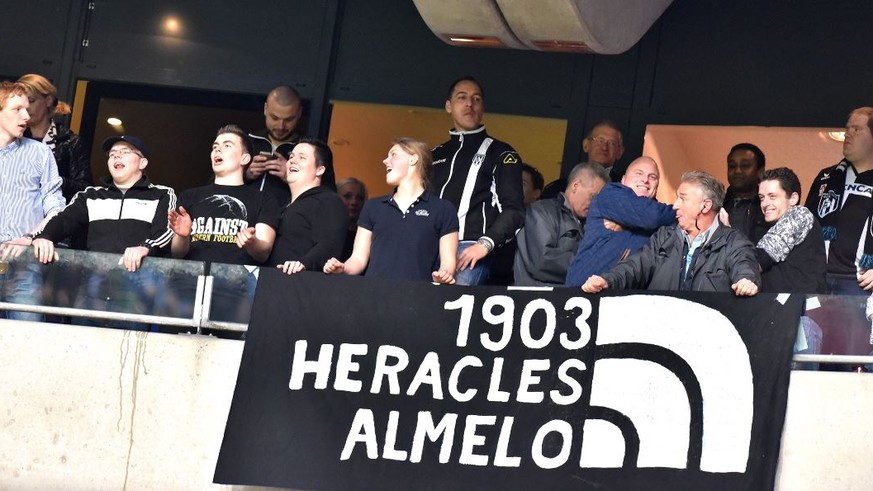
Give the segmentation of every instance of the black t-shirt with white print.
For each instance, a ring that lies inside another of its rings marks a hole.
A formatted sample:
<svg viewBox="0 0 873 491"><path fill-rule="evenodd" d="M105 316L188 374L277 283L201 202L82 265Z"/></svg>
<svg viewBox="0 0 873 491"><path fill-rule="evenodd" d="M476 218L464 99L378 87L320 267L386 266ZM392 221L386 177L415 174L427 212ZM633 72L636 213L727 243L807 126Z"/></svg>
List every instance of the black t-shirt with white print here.
<svg viewBox="0 0 873 491"><path fill-rule="evenodd" d="M179 197L178 202L192 218L191 244L186 259L234 264L255 265L260 264L244 250L236 245L236 236L239 231L262 222L276 230L278 224L279 208L275 201L269 193L261 193L254 189L245 185L233 186L211 184L184 191Z"/></svg>

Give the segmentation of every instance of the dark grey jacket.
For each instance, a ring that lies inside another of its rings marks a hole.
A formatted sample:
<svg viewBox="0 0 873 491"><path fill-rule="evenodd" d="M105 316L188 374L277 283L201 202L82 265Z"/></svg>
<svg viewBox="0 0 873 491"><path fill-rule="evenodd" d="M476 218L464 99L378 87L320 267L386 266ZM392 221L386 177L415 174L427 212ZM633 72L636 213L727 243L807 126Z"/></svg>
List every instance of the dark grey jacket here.
<svg viewBox="0 0 873 491"><path fill-rule="evenodd" d="M524 226L516 237L518 247L516 252L513 269L515 286L541 286L546 285L563 286L569 265L575 255L582 237L583 226L569 208L562 192L555 198L537 201L530 205L526 212Z"/></svg>
<svg viewBox="0 0 873 491"><path fill-rule="evenodd" d="M666 226L659 229L642 249L602 276L612 289L640 289L673 291L680 290L680 276L683 268L686 249L684 236L678 226ZM709 241L699 249L692 270L689 290L709 292L732 292L731 285L743 278L751 279L760 289L761 279L753 245L740 231L719 225Z"/></svg>

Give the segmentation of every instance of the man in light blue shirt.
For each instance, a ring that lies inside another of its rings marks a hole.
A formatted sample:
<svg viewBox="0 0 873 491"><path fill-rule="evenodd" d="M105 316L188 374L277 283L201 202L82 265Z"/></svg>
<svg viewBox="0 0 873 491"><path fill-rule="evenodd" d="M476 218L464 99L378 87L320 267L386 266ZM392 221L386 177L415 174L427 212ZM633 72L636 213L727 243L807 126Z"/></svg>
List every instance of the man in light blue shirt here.
<svg viewBox="0 0 873 491"><path fill-rule="evenodd" d="M19 83L1 82L0 87L0 301L32 305L38 303L41 278L38 264L10 261L16 258L30 245L35 234L49 218L61 210L65 203L61 190L62 184L52 152L45 144L23 137L29 118L28 109L29 105L26 87ZM8 312L8 317L23 320L41 320L41 315Z"/></svg>

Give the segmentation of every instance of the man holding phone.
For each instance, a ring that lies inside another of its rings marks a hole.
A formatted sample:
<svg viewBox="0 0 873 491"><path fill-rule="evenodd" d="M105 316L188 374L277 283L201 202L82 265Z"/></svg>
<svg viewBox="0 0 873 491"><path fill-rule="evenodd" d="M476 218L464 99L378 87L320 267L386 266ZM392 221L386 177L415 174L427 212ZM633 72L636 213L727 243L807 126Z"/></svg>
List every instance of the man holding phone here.
<svg viewBox="0 0 873 491"><path fill-rule="evenodd" d="M249 133L255 152L252 160L245 173L246 183L262 192L269 192L280 206L284 207L290 200L289 190L285 180L288 155L303 135L298 129L302 116L302 103L299 93L291 86L278 86L269 92L264 107L265 129L255 133ZM335 177L331 168L329 175L325 174L322 184L335 190Z"/></svg>

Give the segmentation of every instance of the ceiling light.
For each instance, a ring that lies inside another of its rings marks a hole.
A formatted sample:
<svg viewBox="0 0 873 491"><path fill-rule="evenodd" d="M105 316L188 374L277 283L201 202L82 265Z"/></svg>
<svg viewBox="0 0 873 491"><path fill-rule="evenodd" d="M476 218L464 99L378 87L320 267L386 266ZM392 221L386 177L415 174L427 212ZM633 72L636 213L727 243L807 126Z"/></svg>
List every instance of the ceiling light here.
<svg viewBox="0 0 873 491"><path fill-rule="evenodd" d="M458 35L444 34L444 37L448 39L450 44L461 46L498 48L505 47L505 44L498 38L490 36L476 36Z"/></svg>
<svg viewBox="0 0 873 491"><path fill-rule="evenodd" d="M555 52L582 53L595 53L586 43L574 41L548 40L535 40L531 42L541 50Z"/></svg>
<svg viewBox="0 0 873 491"><path fill-rule="evenodd" d="M827 135L831 140L842 143L845 139L845 131L830 131L832 132L827 132Z"/></svg>
<svg viewBox="0 0 873 491"><path fill-rule="evenodd" d="M181 24L180 20L176 17L172 16L166 16L163 21L163 27L164 31L168 34L178 34L181 30Z"/></svg>
<svg viewBox="0 0 873 491"><path fill-rule="evenodd" d="M111 117L107 119L107 123L112 126L117 127L122 125L123 124L121 119L115 117Z"/></svg>

